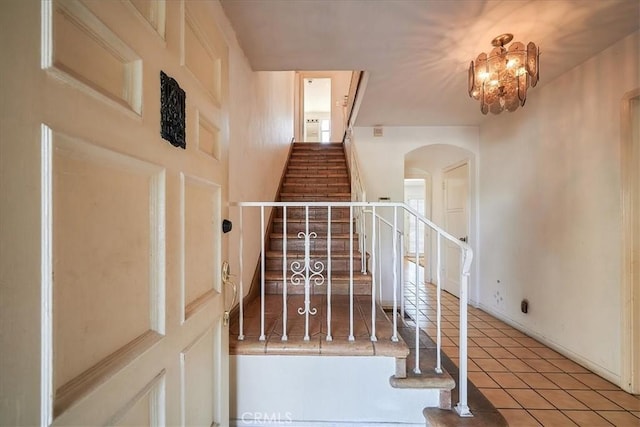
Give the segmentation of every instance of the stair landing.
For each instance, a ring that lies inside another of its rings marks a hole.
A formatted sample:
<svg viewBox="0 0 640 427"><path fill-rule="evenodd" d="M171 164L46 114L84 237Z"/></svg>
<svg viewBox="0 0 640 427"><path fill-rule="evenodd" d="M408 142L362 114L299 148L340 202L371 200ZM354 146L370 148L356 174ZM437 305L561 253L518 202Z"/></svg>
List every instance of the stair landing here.
<svg viewBox="0 0 640 427"><path fill-rule="evenodd" d="M392 342L393 325L386 313L376 304L376 341L371 341L371 295L354 295L353 313L354 321L354 341L348 341L349 333L350 306L348 295L331 295L332 317L331 327L332 341L326 341L328 331L327 316L327 302L326 295L311 295L311 308L317 308L317 313L309 318L309 341L304 341L305 317L297 313L298 308L304 307L304 295L288 295L287 341L282 340L283 323L282 295L265 295L265 340L260 342L260 300L256 299L247 304L244 314L244 340L238 340L239 328L238 316L233 316L230 325L230 354L315 355L348 356L383 356L405 359L410 350L400 335L398 342Z"/></svg>

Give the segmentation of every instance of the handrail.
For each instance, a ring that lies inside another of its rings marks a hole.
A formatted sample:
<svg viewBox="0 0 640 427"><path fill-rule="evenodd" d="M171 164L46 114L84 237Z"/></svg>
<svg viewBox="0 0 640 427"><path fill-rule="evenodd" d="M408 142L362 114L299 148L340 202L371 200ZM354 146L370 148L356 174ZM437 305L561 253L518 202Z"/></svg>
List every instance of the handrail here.
<svg viewBox="0 0 640 427"><path fill-rule="evenodd" d="M420 222L437 232L437 359L436 372L441 372L440 360L441 346L441 316L440 303L441 283L440 270L442 243L442 237L460 249L462 258L460 273L460 289L459 396L460 400L455 409L460 416L472 416L467 403L467 322L468 282L473 254L471 247L465 242L461 241L403 202L368 202L362 201L340 202L246 202L230 203L240 209L240 227L242 228L242 209L254 207L260 208L262 253L261 258L261 316L260 341L265 339L264 327L265 323L264 301L265 289L265 237L264 214L265 208L283 208L285 231L287 220L287 210L291 208L304 208L303 221L305 230L297 232L298 238L304 238L305 248L303 264L298 261L291 268L291 275L287 278L287 247L286 240L287 232L283 233L283 253L285 261L283 265L283 309L286 313L287 290L286 282L304 285L305 299L305 307L299 309L298 313L305 316L305 340L309 340L309 316L316 314L316 309L309 306L311 291L314 285L325 283L323 263L318 261L311 262L310 249L311 240L317 237L316 232L310 229L310 208L323 208L327 210L327 271L329 275L327 283L327 323L331 328L331 243L332 211L336 208L349 208L349 255L350 341L355 341L353 316L354 284L354 222L357 208L363 215L370 214L395 230L392 234L393 272L393 306L394 328L392 340L398 340L396 319L397 315L398 271L398 252L397 248L399 231L398 226L398 210L408 212L416 223ZM419 359L420 355L419 334L420 318L418 292L419 281L416 272L416 308L415 312L416 360L414 371L420 374ZM373 247L371 277L375 284L376 267L380 254L375 253L377 231L374 223L371 238L371 243ZM372 287L371 323L372 327L371 341L377 340L375 327L376 323L375 286ZM393 208L393 220L389 221L378 214L376 208ZM286 317L283 317L283 340L287 339L286 333L287 329ZM238 340L244 339L243 323L241 318ZM239 303L242 307L244 296L241 291ZM242 271L240 271L240 288L242 291ZM400 290L404 290L404 283L401 283ZM329 332L327 340L332 339ZM240 260L244 254L239 253ZM362 259L367 258L363 252Z"/></svg>
<svg viewBox="0 0 640 427"><path fill-rule="evenodd" d="M343 142L346 140L348 133L349 128L351 124L353 118L356 101L358 97L363 79L363 71L354 71L352 75L347 102L347 104L345 107L348 111L345 122L345 130L343 136Z"/></svg>
<svg viewBox="0 0 640 427"><path fill-rule="evenodd" d="M435 230L452 243L456 245L471 258L470 260L464 263L465 267L462 271L469 274L473 253L472 248L466 243L458 239L405 203L403 202L316 202L312 201L308 202L275 202L232 202L229 206L260 207L307 207L342 207L346 208L351 207L395 207L402 208L418 218L418 220Z"/></svg>

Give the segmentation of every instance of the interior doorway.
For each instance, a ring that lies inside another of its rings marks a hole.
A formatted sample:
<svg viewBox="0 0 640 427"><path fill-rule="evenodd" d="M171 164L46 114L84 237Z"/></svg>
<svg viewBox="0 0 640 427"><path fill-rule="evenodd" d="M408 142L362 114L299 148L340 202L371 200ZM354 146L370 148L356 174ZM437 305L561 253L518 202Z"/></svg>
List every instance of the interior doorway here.
<svg viewBox="0 0 640 427"><path fill-rule="evenodd" d="M409 256L413 258L417 255L420 259L420 263L424 265L425 243L425 227L423 223L414 221L411 216L406 213L405 223L406 225L404 233L405 247L405 253ZM405 203L422 215L426 217L426 205L425 201L426 189L425 179L404 179L404 199Z"/></svg>
<svg viewBox="0 0 640 427"><path fill-rule="evenodd" d="M314 142L329 143L331 140L331 93L332 79L328 77L307 77L302 80L303 110L303 125L302 134L304 142Z"/></svg>
<svg viewBox="0 0 640 427"><path fill-rule="evenodd" d="M444 184L444 226L447 231L464 242L468 242L469 230L469 165L467 161L445 169L443 178ZM460 295L460 278L461 258L460 247L446 240L444 244L444 266L443 270L444 276L444 289L456 296Z"/></svg>

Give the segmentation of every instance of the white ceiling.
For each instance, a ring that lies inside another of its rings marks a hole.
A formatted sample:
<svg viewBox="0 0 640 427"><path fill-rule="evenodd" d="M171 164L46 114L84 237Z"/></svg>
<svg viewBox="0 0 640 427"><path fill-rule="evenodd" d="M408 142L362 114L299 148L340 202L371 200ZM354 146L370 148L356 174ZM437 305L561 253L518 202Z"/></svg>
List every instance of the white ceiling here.
<svg viewBox="0 0 640 427"><path fill-rule="evenodd" d="M469 62L481 52L491 51L491 39L502 33L514 33L514 41L535 42L541 49L541 78L539 87L640 28L640 1L635 0L221 0L223 7L254 70L365 70L371 73L356 124L360 126L385 125L389 126L448 125L476 125L487 119L479 111L479 103L467 96L467 71ZM535 88L529 92L527 103L535 102Z"/></svg>

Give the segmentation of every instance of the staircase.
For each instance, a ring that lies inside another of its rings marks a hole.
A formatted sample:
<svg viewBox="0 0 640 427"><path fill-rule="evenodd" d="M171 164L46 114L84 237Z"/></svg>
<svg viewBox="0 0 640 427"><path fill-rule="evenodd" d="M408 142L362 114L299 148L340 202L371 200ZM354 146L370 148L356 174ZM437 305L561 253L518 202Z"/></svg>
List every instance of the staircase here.
<svg viewBox="0 0 640 427"><path fill-rule="evenodd" d="M403 263L402 244L397 245L397 235L402 233L394 220L406 214L434 229L437 237L460 247L465 255L461 277L462 289L466 286L472 254L468 246L413 211L403 203L352 201L350 176L342 143L295 143L292 147L276 202L240 202L240 257L242 261L243 211L258 213L262 234L248 238L260 239L262 251L251 291L245 297L241 280L238 309L231 316L229 324L230 376L235 379L231 393L232 418L244 426L246 413L312 424L316 422L342 422L369 425L380 423L405 423L424 426L423 408L450 409L453 378L440 367L441 342L430 342L419 327L428 320L423 310L416 310L414 322L405 317L400 295L408 290L402 273L394 269ZM466 408L466 358L461 357L460 408ZM461 311L460 351L466 355L466 311ZM382 288L394 295L391 308L385 312L381 306ZM363 247L365 225L374 224L370 236L366 237L370 255ZM383 264L394 271L391 277L384 277L376 267ZM266 209L272 209L270 222L265 229ZM391 244L382 247L375 242L385 237ZM240 261L240 279L244 267Z"/></svg>
<svg viewBox="0 0 640 427"><path fill-rule="evenodd" d="M279 201L286 202L351 201L350 179L342 143L294 143L286 169ZM311 207L307 209L301 208L288 208L285 221L283 208L277 208L273 222L265 256L266 262L265 280L267 294L279 294L283 292L283 265L285 254L287 258L287 271L291 272L296 263L304 264L305 252L305 233L316 233L309 238L310 254L313 263L320 262L326 271L328 267L328 233L329 225L327 207ZM355 225L349 223L349 208L334 208L331 212L331 237L330 241L331 271L331 292L335 295L349 295L351 254L350 242L353 246L354 284L354 295L371 295L371 276L362 272L362 256L359 250L359 239L355 231ZM287 294L304 294L304 286L288 286ZM313 286L312 295L327 293L327 286ZM286 254L283 248L285 243L284 234L286 226Z"/></svg>

